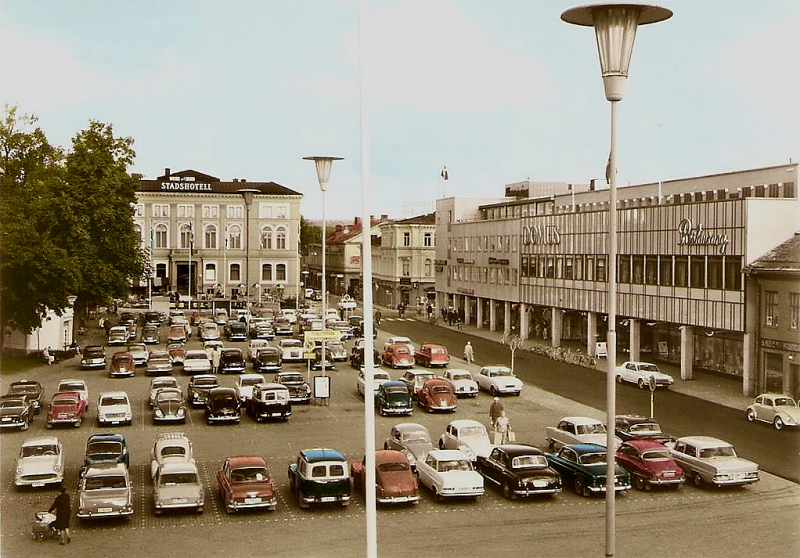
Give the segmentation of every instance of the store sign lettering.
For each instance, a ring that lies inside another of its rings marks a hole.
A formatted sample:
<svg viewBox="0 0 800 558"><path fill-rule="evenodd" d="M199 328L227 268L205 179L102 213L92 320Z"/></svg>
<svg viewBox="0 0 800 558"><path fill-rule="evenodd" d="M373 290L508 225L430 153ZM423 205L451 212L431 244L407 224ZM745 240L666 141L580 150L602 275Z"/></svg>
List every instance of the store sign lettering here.
<svg viewBox="0 0 800 558"><path fill-rule="evenodd" d="M561 243L561 234L557 225L533 225L522 227L522 245L556 245Z"/></svg>
<svg viewBox="0 0 800 558"><path fill-rule="evenodd" d="M717 234L705 229L703 225L699 224L696 228L690 219L684 219L679 223L677 232L679 237L678 242L678 246L717 246L720 254L725 254L729 241L728 236L724 234Z"/></svg>
<svg viewBox="0 0 800 558"><path fill-rule="evenodd" d="M161 182L161 190L170 191L212 191L212 184L208 183L182 182Z"/></svg>

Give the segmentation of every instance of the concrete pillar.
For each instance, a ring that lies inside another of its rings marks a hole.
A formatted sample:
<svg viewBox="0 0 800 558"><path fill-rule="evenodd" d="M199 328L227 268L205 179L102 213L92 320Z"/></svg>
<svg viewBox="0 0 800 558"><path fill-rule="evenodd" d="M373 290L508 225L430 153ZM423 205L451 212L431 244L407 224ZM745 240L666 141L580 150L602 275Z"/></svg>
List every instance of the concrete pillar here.
<svg viewBox="0 0 800 558"><path fill-rule="evenodd" d="M497 320L496 301L493 299L489 299L489 316L490 322L489 327L489 331L496 331L497 327Z"/></svg>
<svg viewBox="0 0 800 558"><path fill-rule="evenodd" d="M681 379L686 380L693 380L693 345L694 329L693 327L685 325L681 327Z"/></svg>
<svg viewBox="0 0 800 558"><path fill-rule="evenodd" d="M561 337L563 313L560 308L551 308L551 346L556 347L561 347Z"/></svg>
<svg viewBox="0 0 800 558"><path fill-rule="evenodd" d="M505 300L504 305L504 334L508 335L512 332L511 314L511 302Z"/></svg>
<svg viewBox="0 0 800 558"><path fill-rule="evenodd" d="M597 318L598 314L594 312L588 312L587 317L587 354L594 357L596 353L597 331Z"/></svg>
<svg viewBox="0 0 800 558"><path fill-rule="evenodd" d="M630 350L629 355L631 361L640 361L641 345L641 320L637 319L629 319L629 348Z"/></svg>
<svg viewBox="0 0 800 558"><path fill-rule="evenodd" d="M754 336L747 332L743 334L743 395L749 397L754 397L756 394L756 378L755 371L757 370L758 352L754 342Z"/></svg>
<svg viewBox="0 0 800 558"><path fill-rule="evenodd" d="M520 314L520 339L525 340L529 339L529 318L528 305L526 304L520 303L519 316Z"/></svg>
<svg viewBox="0 0 800 558"><path fill-rule="evenodd" d="M470 324L471 317L471 313L472 299L471 297L465 295L464 304L464 314L465 318L464 321L466 325Z"/></svg>
<svg viewBox="0 0 800 558"><path fill-rule="evenodd" d="M482 329L484 320L483 314L484 308L483 300L480 296L476 298L477 302L476 329Z"/></svg>

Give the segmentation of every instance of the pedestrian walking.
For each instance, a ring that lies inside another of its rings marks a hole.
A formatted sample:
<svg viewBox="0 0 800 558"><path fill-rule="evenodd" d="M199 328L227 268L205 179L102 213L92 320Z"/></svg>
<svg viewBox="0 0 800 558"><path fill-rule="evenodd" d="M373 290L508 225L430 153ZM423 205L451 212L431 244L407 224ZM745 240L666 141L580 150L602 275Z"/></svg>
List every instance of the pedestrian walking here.
<svg viewBox="0 0 800 558"><path fill-rule="evenodd" d="M474 361L474 355L473 348L470 341L467 342L464 348L464 359L468 364L472 364Z"/></svg>
<svg viewBox="0 0 800 558"><path fill-rule="evenodd" d="M504 411L504 408L498 397L495 397L491 405L490 404L489 415L492 423L492 427L496 429L496 424L497 420L501 415Z"/></svg>
<svg viewBox="0 0 800 558"><path fill-rule="evenodd" d="M427 307L427 312L429 321L433 313L433 306L429 304Z"/></svg>
<svg viewBox="0 0 800 558"><path fill-rule="evenodd" d="M508 417L506 415L505 411L501 411L500 415L495 422L494 429L497 435L495 441L496 443L503 444L509 441L509 430L510 426Z"/></svg>
<svg viewBox="0 0 800 558"><path fill-rule="evenodd" d="M374 315L374 320L376 325L380 325L381 321L382 315L381 311L378 309L376 309Z"/></svg>
<svg viewBox="0 0 800 558"><path fill-rule="evenodd" d="M218 373L220 362L221 353L218 346L214 346L212 350L211 360L213 373Z"/></svg>
<svg viewBox="0 0 800 558"><path fill-rule="evenodd" d="M59 494L55 499L48 512L55 511L56 519L51 525L55 528L59 530L61 540L59 544L63 545L71 542L69 529L69 525L71 514L71 510L70 499L66 492L66 488L62 486Z"/></svg>

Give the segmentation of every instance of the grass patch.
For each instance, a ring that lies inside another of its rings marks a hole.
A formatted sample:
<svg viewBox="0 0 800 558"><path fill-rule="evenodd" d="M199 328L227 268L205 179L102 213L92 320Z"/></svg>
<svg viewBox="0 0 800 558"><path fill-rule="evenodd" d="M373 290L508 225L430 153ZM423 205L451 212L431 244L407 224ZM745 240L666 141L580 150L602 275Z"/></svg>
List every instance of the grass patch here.
<svg viewBox="0 0 800 558"><path fill-rule="evenodd" d="M15 374L36 368L43 365L43 361L41 357L37 355L21 356L3 355L0 364L0 374L5 375Z"/></svg>

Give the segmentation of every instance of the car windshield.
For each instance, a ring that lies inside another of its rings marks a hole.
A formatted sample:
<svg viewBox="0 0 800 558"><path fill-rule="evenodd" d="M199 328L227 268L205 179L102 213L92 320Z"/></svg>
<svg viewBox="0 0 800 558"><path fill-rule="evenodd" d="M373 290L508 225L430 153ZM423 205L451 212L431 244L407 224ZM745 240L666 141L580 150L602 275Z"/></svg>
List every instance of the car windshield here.
<svg viewBox="0 0 800 558"><path fill-rule="evenodd" d="M410 467L408 463L400 462L390 462L386 463L383 463L377 466L377 469L382 472L390 472L409 471Z"/></svg>
<svg viewBox="0 0 800 558"><path fill-rule="evenodd" d="M396 386L392 386L384 390L388 399L397 400L408 397L408 391L404 387Z"/></svg>
<svg viewBox="0 0 800 558"><path fill-rule="evenodd" d="M430 438L428 432L424 431L414 431L410 432L404 432L401 436L401 441L408 443L415 442L430 443Z"/></svg>
<svg viewBox="0 0 800 558"><path fill-rule="evenodd" d="M157 393L157 402L159 403L176 402L180 402L182 397L179 391L165 391Z"/></svg>
<svg viewBox="0 0 800 558"><path fill-rule="evenodd" d="M126 355L122 356L113 356L112 358L112 362L117 365L127 364L131 362L131 357L130 357Z"/></svg>
<svg viewBox="0 0 800 558"><path fill-rule="evenodd" d="M700 449L699 453L699 457L703 459L719 457L736 457L736 452L732 446L721 446L717 447L707 448Z"/></svg>
<svg viewBox="0 0 800 558"><path fill-rule="evenodd" d="M186 360L208 360L208 356L206 354L202 353L189 353L185 356Z"/></svg>
<svg viewBox="0 0 800 558"><path fill-rule="evenodd" d="M662 433L661 429L659 425L655 423L638 423L640 424L631 425L630 429L630 433L635 434L660 434Z"/></svg>
<svg viewBox="0 0 800 558"><path fill-rule="evenodd" d="M78 399L73 397L66 397L60 396L54 398L52 402L54 405L73 406L78 405Z"/></svg>
<svg viewBox="0 0 800 558"><path fill-rule="evenodd" d="M38 390L37 386L32 384L19 384L15 385L11 384L8 394L37 394Z"/></svg>
<svg viewBox="0 0 800 558"><path fill-rule="evenodd" d="M469 471L474 470L470 461L464 460L446 460L437 462L436 470L440 472L461 471Z"/></svg>
<svg viewBox="0 0 800 558"><path fill-rule="evenodd" d="M293 340L289 341L287 340L283 340L285 341L281 342L281 346L285 348L294 347L301 347L302 343L298 340Z"/></svg>
<svg viewBox="0 0 800 558"><path fill-rule="evenodd" d="M581 464L586 465L598 465L606 463L606 452L599 452L597 453L591 453L580 456L579 460Z"/></svg>
<svg viewBox="0 0 800 558"><path fill-rule="evenodd" d="M471 380L471 378L470 374L466 373L459 373L455 374L451 374L450 376L452 380Z"/></svg>
<svg viewBox="0 0 800 558"><path fill-rule="evenodd" d="M506 369L500 369L496 370L491 370L488 372L488 376L493 377L506 376L510 376L511 374L510 370Z"/></svg>
<svg viewBox="0 0 800 558"><path fill-rule="evenodd" d="M662 449L656 449L648 450L642 453L642 459L646 461L666 461L671 460L670 452L666 448Z"/></svg>
<svg viewBox="0 0 800 558"><path fill-rule="evenodd" d="M102 356L104 351L100 348L87 348L85 349L84 350L84 355L85 357L89 357Z"/></svg>
<svg viewBox="0 0 800 558"><path fill-rule="evenodd" d="M266 469L262 467L245 467L236 469L231 472L231 482L258 482L268 480L268 474Z"/></svg>
<svg viewBox="0 0 800 558"><path fill-rule="evenodd" d="M186 455L186 449L181 446L166 446L161 449L161 458L170 457L182 457Z"/></svg>
<svg viewBox="0 0 800 558"><path fill-rule="evenodd" d="M97 477L90 477L86 479L84 487L85 490L92 490L113 489L126 488L127 484L124 476L101 476Z"/></svg>
<svg viewBox="0 0 800 558"><path fill-rule="evenodd" d="M377 371L373 373L375 381L376 380L390 380L390 377L388 373L384 372L377 372Z"/></svg>
<svg viewBox="0 0 800 558"><path fill-rule="evenodd" d="M657 366L653 364L640 364L639 367L639 371L642 372L659 372L659 370Z"/></svg>
<svg viewBox="0 0 800 558"><path fill-rule="evenodd" d="M518 469L523 468L536 468L547 467L548 463L546 457L541 455L523 455L512 458L512 468Z"/></svg>
<svg viewBox="0 0 800 558"><path fill-rule="evenodd" d="M263 383L263 379L259 378L246 378L241 380L241 386L254 386L260 384L258 383Z"/></svg>
<svg viewBox="0 0 800 558"><path fill-rule="evenodd" d="M484 426L469 426L467 427L462 427L460 430L460 437L482 437L487 435Z"/></svg>
<svg viewBox="0 0 800 558"><path fill-rule="evenodd" d="M777 406L797 406L795 400L789 397L780 397L775 399L774 404Z"/></svg>
<svg viewBox="0 0 800 558"><path fill-rule="evenodd" d="M166 473L162 475L159 481L160 486L192 485L199 484L198 478L196 474L192 472L185 472L179 473Z"/></svg>
<svg viewBox="0 0 800 558"><path fill-rule="evenodd" d="M101 406L122 405L128 404L128 398L123 395L116 395L114 396L105 396L101 398L100 404Z"/></svg>
<svg viewBox="0 0 800 558"><path fill-rule="evenodd" d="M302 383L304 380L302 375L298 374L292 374L290 375L284 375L280 376L280 381L283 383Z"/></svg>
<svg viewBox="0 0 800 558"><path fill-rule="evenodd" d="M21 457L32 457L48 455L58 455L58 447L53 444L42 444L38 445L22 446L20 454Z"/></svg>
<svg viewBox="0 0 800 558"><path fill-rule="evenodd" d="M236 397L232 394L228 393L221 394L215 394L213 397L213 401L215 404L220 406L225 405L234 405L237 401Z"/></svg>
<svg viewBox="0 0 800 558"><path fill-rule="evenodd" d="M20 408L24 408L24 399L8 399L0 401L0 408L7 409Z"/></svg>
<svg viewBox="0 0 800 558"><path fill-rule="evenodd" d="M85 389L85 384L81 383L63 383L58 386L58 391L81 391Z"/></svg>
<svg viewBox="0 0 800 558"><path fill-rule="evenodd" d="M87 445L86 452L87 456L109 455L118 455L122 454L122 445L120 442L106 441L100 442L92 442Z"/></svg>
<svg viewBox="0 0 800 558"><path fill-rule="evenodd" d="M606 433L605 425L601 423L595 424L580 424L576 425L576 433L580 435L598 434L602 434Z"/></svg>
<svg viewBox="0 0 800 558"><path fill-rule="evenodd" d="M218 385L216 378L210 378L208 379L196 379L193 384L196 387L213 387Z"/></svg>
<svg viewBox="0 0 800 558"><path fill-rule="evenodd" d="M173 379L164 379L153 382L152 389L156 389L164 387L169 387L176 386L177 382Z"/></svg>

